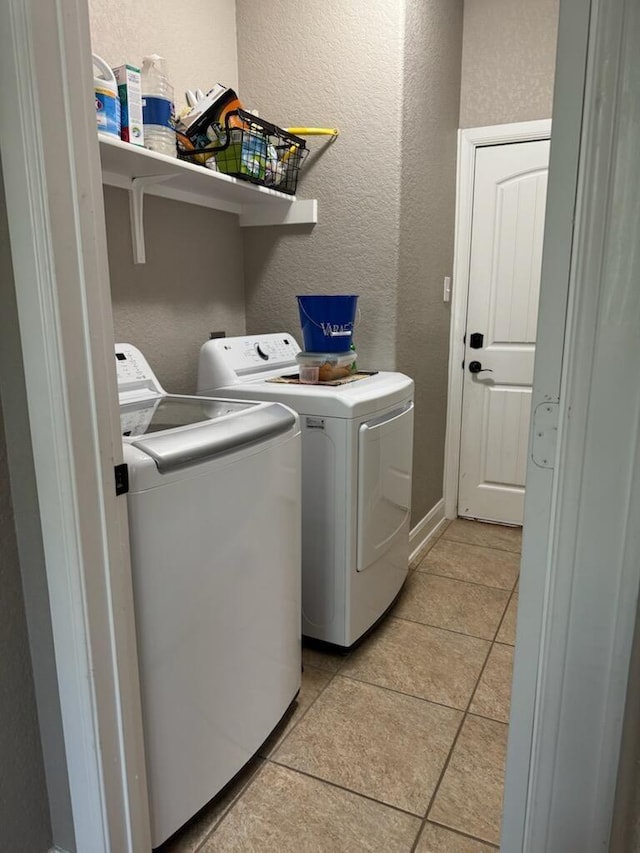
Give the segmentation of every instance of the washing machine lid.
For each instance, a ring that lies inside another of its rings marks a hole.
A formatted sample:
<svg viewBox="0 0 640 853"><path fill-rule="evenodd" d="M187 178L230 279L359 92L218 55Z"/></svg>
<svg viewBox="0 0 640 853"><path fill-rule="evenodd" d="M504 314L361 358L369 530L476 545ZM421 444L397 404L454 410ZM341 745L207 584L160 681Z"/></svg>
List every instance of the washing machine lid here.
<svg viewBox="0 0 640 853"><path fill-rule="evenodd" d="M263 441L289 431L296 423L295 415L283 406L273 403L245 402L171 395L130 402L122 405L120 413L123 440L142 451L153 459L158 470L163 473L227 454L257 441Z"/></svg>
<svg viewBox="0 0 640 853"><path fill-rule="evenodd" d="M121 405L120 414L122 435L126 438L140 436L208 422L249 409L253 404L227 400L185 396L165 395L158 397L135 401Z"/></svg>

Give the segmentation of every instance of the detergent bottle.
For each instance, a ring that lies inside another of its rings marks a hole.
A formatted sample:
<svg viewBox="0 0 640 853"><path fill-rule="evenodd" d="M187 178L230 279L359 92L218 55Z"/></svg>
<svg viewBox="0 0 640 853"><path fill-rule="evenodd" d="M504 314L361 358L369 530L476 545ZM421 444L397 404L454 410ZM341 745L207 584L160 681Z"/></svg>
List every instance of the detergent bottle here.
<svg viewBox="0 0 640 853"><path fill-rule="evenodd" d="M120 103L116 79L110 66L100 57L93 53L94 82L96 117L98 131L120 138Z"/></svg>

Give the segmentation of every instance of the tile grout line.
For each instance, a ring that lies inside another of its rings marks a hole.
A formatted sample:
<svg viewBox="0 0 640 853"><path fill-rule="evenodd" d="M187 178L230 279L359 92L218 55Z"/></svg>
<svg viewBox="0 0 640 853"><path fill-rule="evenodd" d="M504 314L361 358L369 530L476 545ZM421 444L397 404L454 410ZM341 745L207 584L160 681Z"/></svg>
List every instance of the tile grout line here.
<svg viewBox="0 0 640 853"><path fill-rule="evenodd" d="M338 790L380 805L386 808L421 821L420 814L408 810L392 804L383 801L364 793L346 787L335 782L313 774L311 772L291 767L288 765L273 759L267 759L271 764L289 771L306 777L327 785Z"/></svg>
<svg viewBox="0 0 640 853"><path fill-rule="evenodd" d="M453 536L447 536L444 532L440 538L444 541L454 542L458 544L469 545L474 547L498 550L513 553L521 553L521 546L514 548L508 548L497 544L487 545L463 539L458 539ZM513 526L508 529L517 529L522 527L518 525ZM496 525L496 527L508 527L505 525ZM450 525L447 529L449 530Z"/></svg>
<svg viewBox="0 0 640 853"><path fill-rule="evenodd" d="M496 632L492 641L492 643L500 642L497 639L498 634L499 634L503 624L508 610L511 605L512 601L517 594L516 590L519 579L519 572L518 576L515 581L511 592L507 601L507 604L499 623ZM506 643L499 643L503 645L508 645L515 649L515 641L514 644Z"/></svg>
<svg viewBox="0 0 640 853"><path fill-rule="evenodd" d="M269 763L286 769L290 772L298 773L353 795L358 796L400 813L420 819L420 825L410 853L415 850L427 822L429 813L449 764L462 729L469 714L469 710L478 686L487 665L488 660L505 617L508 608L514 595L518 581L518 576L515 581L501 618L492 640L458 632L438 626L433 626L407 619L400 620L420 624L424 624L425 626L455 634L481 640L489 643L489 648L467 705L466 710L457 708L417 696L357 679L347 675L341 675L341 672L351 654L346 655L344 660L340 662L338 668L330 674L330 677L296 722L269 754L264 756L257 754L256 757L262 762L262 766L257 769L253 777L246 784L219 817L209 831L194 849L194 853L198 853L218 829L224 820L261 774L265 764ZM283 744L306 716L309 711L332 683L339 674L344 678L412 698L462 713L461 721L451 746L441 773L437 782L423 818L414 813L337 784L325 779L313 775L279 762L271 757ZM449 827L444 827L453 832L466 837L486 843L493 847L490 843ZM437 542L442 539L449 525L447 525L425 554L425 558ZM420 563L411 570L407 574L417 571ZM474 715L491 720L482 715ZM497 587L487 587L494 589L502 589ZM487 586L484 584L474 584L480 586ZM314 668L323 671L320 667ZM504 551L507 549L494 549ZM313 663L308 665L313 668ZM473 580L467 582L473 584ZM391 617L400 619L402 617ZM457 580L455 577L450 580Z"/></svg>
<svg viewBox="0 0 640 853"><path fill-rule="evenodd" d="M449 767L457 743L468 715L476 689L485 670L491 653L491 646L489 646L486 657L481 669L465 710L463 711L459 726L452 743L448 754L434 788L431 796L419 830L412 847L409 853L414 853L418 844L433 805L445 775Z"/></svg>
<svg viewBox="0 0 640 853"><path fill-rule="evenodd" d="M491 722L497 723L503 725L509 725L509 723L486 715L487 714L482 714L475 711L469 710L468 716L475 717Z"/></svg>
<svg viewBox="0 0 640 853"><path fill-rule="evenodd" d="M319 700L321 695L327 690L330 685L338 676L344 679L368 686L391 693L413 699L463 714L465 713L465 708L461 708L411 693L406 692L401 690L365 680L351 675L345 674L338 670L332 676L298 720L278 745L274 748L274 752L280 748L298 726L302 720L313 706ZM493 644L491 640L482 640L488 644L487 654L489 654ZM266 760L272 760L273 752L266 756L261 756ZM277 763L290 769L294 769L283 763L273 760ZM482 672L485 664L483 663L480 672ZM345 790L351 790L346 787ZM359 793L354 790L353 793ZM475 682L473 690L476 686Z"/></svg>
<svg viewBox="0 0 640 853"><path fill-rule="evenodd" d="M428 577L431 576L454 581L458 583L466 583L474 586L478 586L489 589L499 590L505 592L509 592L513 590L513 586L509 587L501 587L479 582L444 574L433 570L423 571L417 568L413 571Z"/></svg>
<svg viewBox="0 0 640 853"><path fill-rule="evenodd" d="M213 825L202 839L193 850L193 853L199 853L207 842L215 833L223 821L246 792L253 784L262 772L266 759L259 756L253 756L258 758L262 763L253 776L240 791L236 796L221 813Z"/></svg>
<svg viewBox="0 0 640 853"><path fill-rule="evenodd" d="M341 663L338 669L331 673L328 680L301 715L292 727L270 752L268 756L264 756L265 760L270 760L274 752L278 750L295 730L310 710L333 681L344 665L348 656L345 656L345 661ZM311 663L307 666L313 666Z"/></svg>
<svg viewBox="0 0 640 853"><path fill-rule="evenodd" d="M382 685L349 675L342 674L340 677L352 681L402 696L419 700L433 705L464 714L466 709L451 705L411 693L406 692L398 689ZM489 642L489 648L486 653L489 654L492 646ZM473 689L475 691L475 682Z"/></svg>
<svg viewBox="0 0 640 853"><path fill-rule="evenodd" d="M268 762L278 764L271 759L271 754L277 750L297 727L301 721L333 680L346 661L346 655L344 663L343 661L337 670L330 674L329 679L292 727L268 755L262 755L256 752L256 755L264 764ZM261 773L262 769L261 767L253 777L238 794L221 814L210 830L194 850L193 853L198 853L202 848L206 841L210 839L220 826L222 822L251 786L257 777ZM318 666L314 669L320 669ZM310 664L307 666L314 666Z"/></svg>
<svg viewBox="0 0 640 853"><path fill-rule="evenodd" d="M425 824L430 823L461 837L478 842L494 850L499 851L499 847L496 845L483 839L479 838L461 830L450 827L437 821L429 820L425 820Z"/></svg>
<svg viewBox="0 0 640 853"><path fill-rule="evenodd" d="M436 626L425 626L480 640L489 644L486 656L473 689L465 710L418 696L355 678L341 673L350 656L347 654L336 670L331 673L329 679L285 736L268 755L260 756L262 760L287 769L291 772L299 773L349 793L360 796L405 814L411 815L420 819L420 816L405 810L346 787L290 766L276 760L274 754L297 728L309 711L338 676L343 678L422 701L461 713L462 718L446 760L429 802L425 815L421 822L412 850L413 852L422 832L428 815L449 763L462 728L469 713L470 707L485 669L494 644L514 593L517 582L517 577L493 636L493 640L486 638L480 638ZM201 849L202 845L212 836L229 813L244 795L258 774L258 772L223 813L194 853ZM480 715L472 715L498 722ZM401 620L411 622L414 620ZM425 624L416 622L413 624Z"/></svg>
<svg viewBox="0 0 640 853"><path fill-rule="evenodd" d="M469 546L469 547L478 548L486 550L493 550L500 551L504 553L521 554L521 548L508 548L493 544L494 545L486 545L459 539L443 536L442 541Z"/></svg>
<svg viewBox="0 0 640 853"><path fill-rule="evenodd" d="M448 755L433 792L416 838L412 847L409 853L415 853L416 849L434 803L446 772L448 768L463 727L470 713L470 708L474 697L487 665L497 634L498 634L511 599L511 595L506 604L501 618L495 631L493 640L491 642L484 662L466 708L463 713L463 716L453 741ZM484 839L475 839L484 842ZM515 589L517 578L513 588Z"/></svg>
<svg viewBox="0 0 640 853"><path fill-rule="evenodd" d="M453 629L429 623L419 621L415 619L410 619L406 617L396 616L391 612L389 616L399 621L403 621L412 624L419 625L436 630L440 630L445 632L475 640L479 640L490 643L494 640L490 637L483 637L476 634L466 633L462 631L457 631ZM507 607L510 599L507 599Z"/></svg>
<svg viewBox="0 0 640 853"><path fill-rule="evenodd" d="M497 641L496 639L499 634L512 598L514 593L512 592L508 599L501 618L500 619L492 640L490 642L490 647L488 655L479 677L472 692L471 699L466 713L470 713L469 709L473 703L476 694L483 674L486 668L490 656ZM484 715L474 715L476 716L480 716L486 719L491 719L493 718L484 717ZM517 582L517 578L514 584L514 589ZM511 644L499 644L508 646ZM499 723L503 721L495 721Z"/></svg>
<svg viewBox="0 0 640 853"><path fill-rule="evenodd" d="M412 698L455 711L464 715L462 709L457 708L397 690L357 679L341 672L351 654L351 652L332 674L330 678L295 724L269 756L264 756L264 761L331 786L339 790L370 801L421 821L418 831L418 837L422 827L422 821L419 814L414 813L334 782L300 769L292 767L276 760L274 753L280 748L328 688L338 676L350 680L383 690ZM231 808L244 794L244 790L225 813L225 817ZM484 638L472 637L472 639L478 639L489 643L489 652L491 648L491 641ZM469 636L459 632L449 631L460 636ZM398 618L390 614L390 618ZM220 825L220 820L214 828ZM439 626L425 626L435 628ZM413 624L425 624L417 622ZM449 629L439 629L445 631ZM483 664L481 674L484 668Z"/></svg>

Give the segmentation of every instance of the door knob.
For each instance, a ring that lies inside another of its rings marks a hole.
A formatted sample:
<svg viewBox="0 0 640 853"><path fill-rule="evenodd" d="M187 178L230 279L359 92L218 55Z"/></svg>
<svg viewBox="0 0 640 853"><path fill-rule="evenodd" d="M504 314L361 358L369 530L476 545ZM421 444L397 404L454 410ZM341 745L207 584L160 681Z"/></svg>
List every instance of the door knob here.
<svg viewBox="0 0 640 853"><path fill-rule="evenodd" d="M483 369L481 363L478 361L471 361L469 364L469 371L473 374L477 374L481 372L493 372L493 369Z"/></svg>

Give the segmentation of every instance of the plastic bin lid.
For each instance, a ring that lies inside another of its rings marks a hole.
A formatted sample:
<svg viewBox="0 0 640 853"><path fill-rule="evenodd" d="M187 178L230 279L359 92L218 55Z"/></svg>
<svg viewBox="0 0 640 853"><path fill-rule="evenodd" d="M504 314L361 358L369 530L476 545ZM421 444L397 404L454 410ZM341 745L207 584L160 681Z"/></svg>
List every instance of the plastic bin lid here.
<svg viewBox="0 0 640 853"><path fill-rule="evenodd" d="M320 367L326 364L336 368L346 366L351 364L356 360L357 355L355 350L350 350L344 353L330 353L300 352L296 354L296 360L301 366L308 367Z"/></svg>

